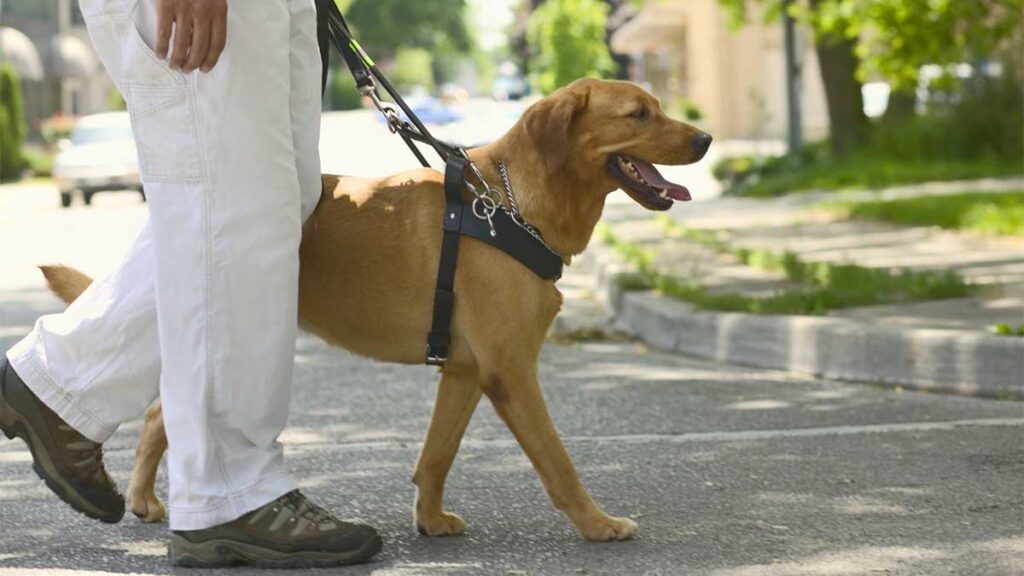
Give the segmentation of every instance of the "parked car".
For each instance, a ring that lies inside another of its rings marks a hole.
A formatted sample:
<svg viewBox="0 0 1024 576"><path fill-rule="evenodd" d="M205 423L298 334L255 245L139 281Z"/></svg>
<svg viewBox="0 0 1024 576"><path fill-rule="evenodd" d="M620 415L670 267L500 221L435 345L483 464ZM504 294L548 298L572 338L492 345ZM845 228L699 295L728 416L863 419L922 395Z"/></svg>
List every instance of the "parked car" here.
<svg viewBox="0 0 1024 576"><path fill-rule="evenodd" d="M494 82L492 88L492 96L495 100L502 101L517 101L529 95L530 89L529 85L523 77L516 74L502 74L497 77Z"/></svg>
<svg viewBox="0 0 1024 576"><path fill-rule="evenodd" d="M59 151L55 159L53 173L60 189L61 205L69 208L76 194L80 194L85 205L90 205L95 194L102 191L134 191L144 195L140 179L135 146L128 112L113 112L83 116L77 121L69 139L59 142Z"/></svg>

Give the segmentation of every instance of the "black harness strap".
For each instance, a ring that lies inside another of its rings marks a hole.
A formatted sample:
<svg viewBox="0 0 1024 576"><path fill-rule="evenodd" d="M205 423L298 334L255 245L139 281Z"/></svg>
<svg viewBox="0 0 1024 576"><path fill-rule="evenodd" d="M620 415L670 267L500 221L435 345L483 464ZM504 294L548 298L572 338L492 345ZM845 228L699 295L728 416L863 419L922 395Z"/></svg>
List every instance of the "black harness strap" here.
<svg viewBox="0 0 1024 576"><path fill-rule="evenodd" d="M496 210L491 220L496 234L492 235L487 221L479 219L472 212L468 205L462 214L461 234L475 238L493 246L517 260L542 279L556 281L561 278L564 266L562 257L544 246L528 232L514 222L511 216L503 209Z"/></svg>
<svg viewBox="0 0 1024 576"><path fill-rule="evenodd" d="M465 213L470 212L462 199L462 194L466 161L460 156L451 156L446 165L444 186L446 203L443 226L443 236L435 294L432 327L427 339L426 360L427 365L443 366L449 357L451 340L450 328L454 304L454 282L461 232Z"/></svg>
<svg viewBox="0 0 1024 576"><path fill-rule="evenodd" d="M444 185L446 206L444 214L442 246L436 286L431 330L427 338L426 361L428 365L444 366L451 352L451 324L454 307L454 283L461 235L470 236L494 246L517 260L544 280L556 280L561 277L564 263L562 257L517 223L503 207L496 207L488 220L474 214L472 206L462 199L468 157L464 149L434 138L397 91L355 41L334 0L316 0L318 41L322 62L322 94L326 91L330 43L341 53L361 93L372 98L381 107L376 88L378 83L405 114L409 121L398 118L392 108L382 107L391 129L399 134L422 165L429 168L429 163L414 142L430 145L446 164Z"/></svg>

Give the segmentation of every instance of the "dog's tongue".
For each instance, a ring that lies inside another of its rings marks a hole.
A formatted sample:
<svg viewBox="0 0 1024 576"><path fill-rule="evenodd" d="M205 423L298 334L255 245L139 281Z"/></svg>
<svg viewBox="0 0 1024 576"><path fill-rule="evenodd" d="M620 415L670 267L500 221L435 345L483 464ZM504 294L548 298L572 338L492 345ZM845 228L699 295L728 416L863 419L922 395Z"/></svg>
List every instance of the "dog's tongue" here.
<svg viewBox="0 0 1024 576"><path fill-rule="evenodd" d="M681 185L671 182L664 178L653 164L640 160L631 157L630 160L647 183L656 188L662 188L666 190L669 197L681 201L690 201L692 198L688 189Z"/></svg>

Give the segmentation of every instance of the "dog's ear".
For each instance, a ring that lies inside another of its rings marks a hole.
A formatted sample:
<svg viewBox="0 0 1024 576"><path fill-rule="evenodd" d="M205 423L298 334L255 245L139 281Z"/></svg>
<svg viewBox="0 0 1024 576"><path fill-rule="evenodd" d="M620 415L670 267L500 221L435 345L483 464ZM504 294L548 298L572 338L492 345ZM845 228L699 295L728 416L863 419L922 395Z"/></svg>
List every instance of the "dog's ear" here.
<svg viewBox="0 0 1024 576"><path fill-rule="evenodd" d="M568 157L569 149L569 138L575 118L587 106L588 92L570 86L551 96L540 101L527 111L525 119L525 128L535 148L542 154L549 173L555 173L563 167Z"/></svg>

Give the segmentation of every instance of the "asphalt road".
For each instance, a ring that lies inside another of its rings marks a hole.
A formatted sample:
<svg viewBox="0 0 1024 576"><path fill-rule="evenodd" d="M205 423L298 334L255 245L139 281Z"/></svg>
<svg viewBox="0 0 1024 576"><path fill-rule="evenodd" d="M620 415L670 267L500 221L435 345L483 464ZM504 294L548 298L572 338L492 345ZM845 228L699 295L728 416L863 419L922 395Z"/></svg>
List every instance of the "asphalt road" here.
<svg viewBox="0 0 1024 576"><path fill-rule="evenodd" d="M549 503L532 468L490 406L480 404L446 489L448 508L468 520L467 535L444 539L424 539L412 527L410 473L430 416L435 378L433 369L379 364L357 359L304 335L300 341L290 426L283 437L293 475L309 495L344 516L374 523L386 538L386 548L373 565L336 572L388 576L488 574L714 574L718 575L919 574L1024 574L1024 406L1018 403L921 394L800 378L785 374L656 354L633 342L549 345L542 356L541 374L552 415L590 491L609 513L634 517L642 527L637 541L609 544L584 543ZM172 570L165 561L166 526L144 526L130 516L114 527L97 524L68 510L34 477L24 445L0 439L0 576L203 573ZM95 207L59 210L54 190L43 186L0 187L0 349L5 349L29 329L36 315L59 309L31 266L41 262L69 262L96 274L112 266L146 212L135 195L99 196ZM128 423L107 444L108 465L124 487L127 483L139 423Z"/></svg>

